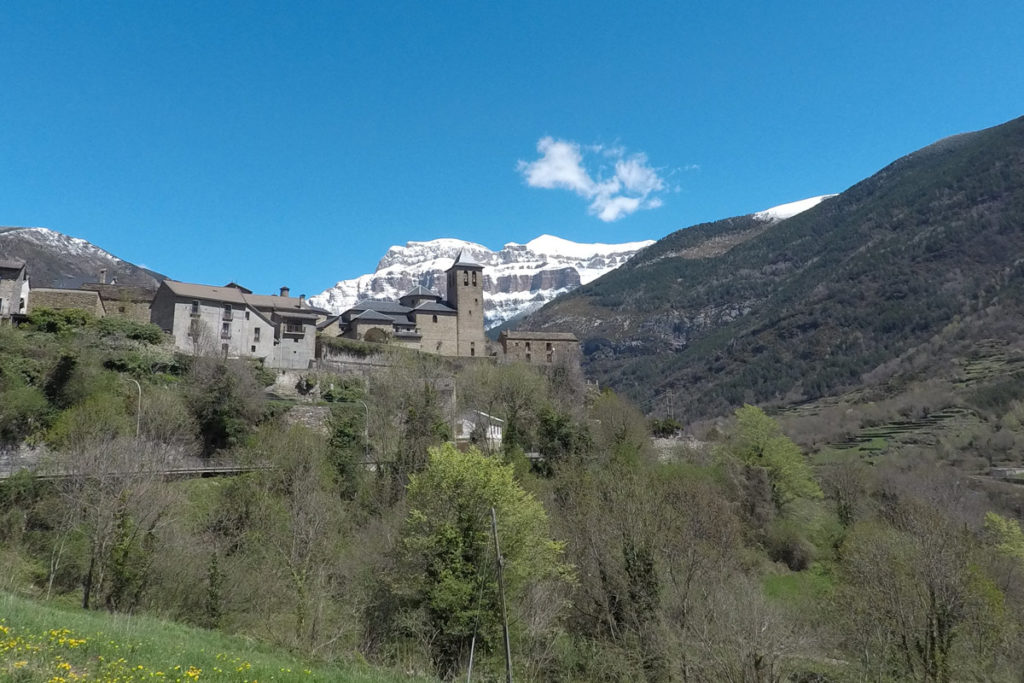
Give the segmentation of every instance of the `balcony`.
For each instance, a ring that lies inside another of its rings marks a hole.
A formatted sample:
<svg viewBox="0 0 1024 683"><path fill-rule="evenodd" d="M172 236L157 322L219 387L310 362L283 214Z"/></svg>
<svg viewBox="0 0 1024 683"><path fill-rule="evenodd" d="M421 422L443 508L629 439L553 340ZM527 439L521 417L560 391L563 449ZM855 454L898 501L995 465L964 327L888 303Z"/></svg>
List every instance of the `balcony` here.
<svg viewBox="0 0 1024 683"><path fill-rule="evenodd" d="M300 323L285 323L283 326L283 332L285 335L300 336L304 336L304 325Z"/></svg>

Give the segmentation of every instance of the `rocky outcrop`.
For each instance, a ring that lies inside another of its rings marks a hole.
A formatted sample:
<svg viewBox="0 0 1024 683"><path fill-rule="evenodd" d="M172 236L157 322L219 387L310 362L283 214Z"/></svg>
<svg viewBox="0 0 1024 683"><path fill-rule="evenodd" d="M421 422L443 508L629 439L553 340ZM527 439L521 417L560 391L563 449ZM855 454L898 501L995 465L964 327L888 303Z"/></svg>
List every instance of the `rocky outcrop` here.
<svg viewBox="0 0 1024 683"><path fill-rule="evenodd" d="M391 247L378 264L374 273L343 281L311 299L312 304L337 312L343 311L359 300L369 298L394 300L416 286L423 286L445 296L445 272L459 252L484 265L485 313L485 325L490 328L521 314L538 308L555 297L589 282L618 267L651 242L647 241L613 245L603 244L581 244L546 235L524 244L510 243L497 252L475 243L454 239L440 239Z"/></svg>

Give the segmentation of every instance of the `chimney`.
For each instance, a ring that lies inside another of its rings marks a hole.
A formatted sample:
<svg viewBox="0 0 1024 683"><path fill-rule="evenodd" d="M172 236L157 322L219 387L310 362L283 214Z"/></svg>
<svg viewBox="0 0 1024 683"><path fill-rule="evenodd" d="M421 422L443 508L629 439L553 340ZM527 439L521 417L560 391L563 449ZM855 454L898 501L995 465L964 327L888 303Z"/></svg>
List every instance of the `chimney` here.
<svg viewBox="0 0 1024 683"><path fill-rule="evenodd" d="M283 297L288 297L290 293L290 289L286 286L282 286L280 289L280 296Z"/></svg>
<svg viewBox="0 0 1024 683"><path fill-rule="evenodd" d="M99 273L98 280L100 284L106 284L107 270L106 268L100 268Z"/></svg>
<svg viewBox="0 0 1024 683"><path fill-rule="evenodd" d="M306 296L305 294L301 294L299 297L299 302L298 304L300 308L304 305Z"/></svg>

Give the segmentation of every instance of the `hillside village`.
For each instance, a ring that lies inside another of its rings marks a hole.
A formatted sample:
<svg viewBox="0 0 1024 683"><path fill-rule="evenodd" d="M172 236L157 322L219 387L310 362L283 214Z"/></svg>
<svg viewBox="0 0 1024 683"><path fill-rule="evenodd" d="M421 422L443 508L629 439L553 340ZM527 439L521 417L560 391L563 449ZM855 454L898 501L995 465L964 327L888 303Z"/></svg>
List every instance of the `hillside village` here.
<svg viewBox="0 0 1024 683"><path fill-rule="evenodd" d="M83 310L97 317L118 316L141 322L151 322L170 335L177 350L193 355L216 354L225 358L257 360L272 370L305 370L330 361L331 347L320 340L338 339L394 346L444 356L523 362L540 365L579 364L579 342L572 333L503 331L496 344L484 335L484 266L459 253L447 271L446 297L418 285L395 301L365 299L338 315L310 304L304 295L292 297L288 286L273 295L257 294L235 282L219 286L164 279L155 290L108 281L105 268L98 273L97 281L74 288L32 287L29 263L14 259L0 260L0 322L18 324L36 309Z"/></svg>

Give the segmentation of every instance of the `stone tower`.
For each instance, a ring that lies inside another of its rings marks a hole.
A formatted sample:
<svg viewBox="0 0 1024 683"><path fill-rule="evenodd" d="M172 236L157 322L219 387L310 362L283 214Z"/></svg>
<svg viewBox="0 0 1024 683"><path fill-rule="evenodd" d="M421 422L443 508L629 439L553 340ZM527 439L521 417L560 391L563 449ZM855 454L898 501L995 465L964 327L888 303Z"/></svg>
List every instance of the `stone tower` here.
<svg viewBox="0 0 1024 683"><path fill-rule="evenodd" d="M485 356L483 281L483 266L470 260L460 251L453 264L447 272L447 304L457 311L457 356Z"/></svg>

